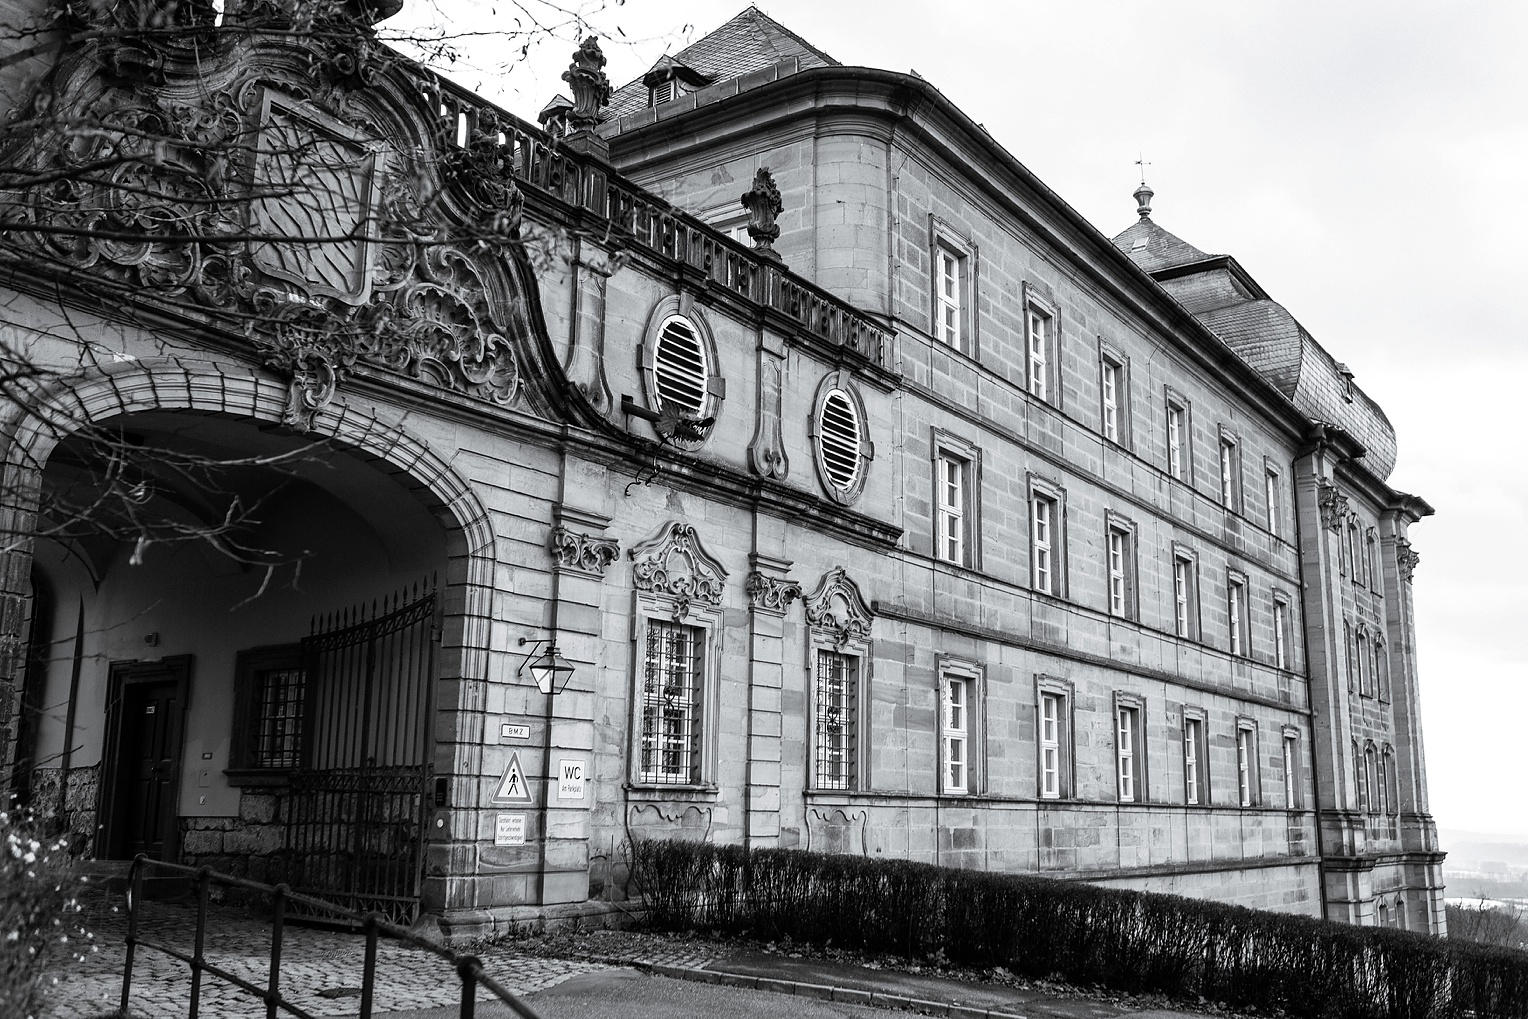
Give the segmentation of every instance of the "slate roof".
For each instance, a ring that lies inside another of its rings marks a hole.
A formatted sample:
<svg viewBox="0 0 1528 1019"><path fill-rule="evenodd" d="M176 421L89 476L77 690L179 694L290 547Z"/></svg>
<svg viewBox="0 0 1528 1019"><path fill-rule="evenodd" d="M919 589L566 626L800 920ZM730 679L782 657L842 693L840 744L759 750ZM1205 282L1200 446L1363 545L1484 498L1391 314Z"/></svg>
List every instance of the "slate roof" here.
<svg viewBox="0 0 1528 1019"><path fill-rule="evenodd" d="M672 59L706 76L711 84L758 71L794 57L799 61L799 69L823 66L841 66L839 62L765 14L754 6L750 6L717 29L672 55ZM602 111L602 119L608 121L648 107L648 90L640 77L615 90L609 105Z"/></svg>
<svg viewBox="0 0 1528 1019"><path fill-rule="evenodd" d="M1147 272L1154 272L1175 266L1203 260L1209 256L1161 227L1148 217L1142 217L1132 226L1113 238L1113 243ZM1144 239L1144 244L1137 246Z"/></svg>

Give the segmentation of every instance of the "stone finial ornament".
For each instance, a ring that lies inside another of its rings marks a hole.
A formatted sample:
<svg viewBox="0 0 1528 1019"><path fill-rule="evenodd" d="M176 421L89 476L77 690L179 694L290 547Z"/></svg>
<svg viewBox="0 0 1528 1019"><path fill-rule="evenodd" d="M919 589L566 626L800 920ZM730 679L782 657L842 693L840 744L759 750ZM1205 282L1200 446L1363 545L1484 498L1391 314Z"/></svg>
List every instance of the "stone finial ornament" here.
<svg viewBox="0 0 1528 1019"><path fill-rule="evenodd" d="M772 246L781 233L776 220L783 207L780 192L769 169L762 167L756 171L752 188L741 196L740 201L749 213L748 232L754 243L754 252L778 262L782 259Z"/></svg>
<svg viewBox="0 0 1528 1019"><path fill-rule="evenodd" d="M573 131L592 129L597 125L601 108L608 104L612 91L609 79L602 69L607 62L599 46L597 37L591 35L585 39L575 53L568 69L561 78L569 84L573 93L573 109L566 114L568 124Z"/></svg>

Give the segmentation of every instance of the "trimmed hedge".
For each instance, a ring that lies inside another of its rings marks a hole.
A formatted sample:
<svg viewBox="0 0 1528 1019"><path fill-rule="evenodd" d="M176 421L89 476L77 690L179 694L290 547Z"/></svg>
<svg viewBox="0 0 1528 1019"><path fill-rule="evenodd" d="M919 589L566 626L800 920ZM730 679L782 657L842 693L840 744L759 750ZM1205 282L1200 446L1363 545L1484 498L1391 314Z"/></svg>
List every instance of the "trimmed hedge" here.
<svg viewBox="0 0 1528 1019"><path fill-rule="evenodd" d="M1059 974L1071 983L1162 994L1317 1019L1422 1019L1471 1015L1528 1019L1528 954L1389 929L1367 928L1166 895L1118 890L1031 876L948 869L915 862L641 838L631 843L631 880L647 905L650 924L663 929L696 929L811 942L920 959L937 956L971 967L1001 966L1034 979Z"/></svg>

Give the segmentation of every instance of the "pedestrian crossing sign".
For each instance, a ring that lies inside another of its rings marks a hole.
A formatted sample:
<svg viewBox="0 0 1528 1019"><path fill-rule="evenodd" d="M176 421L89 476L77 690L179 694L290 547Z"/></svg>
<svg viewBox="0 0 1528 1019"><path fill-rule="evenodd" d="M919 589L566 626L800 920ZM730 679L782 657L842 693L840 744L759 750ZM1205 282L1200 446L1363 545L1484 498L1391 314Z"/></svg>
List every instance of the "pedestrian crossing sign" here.
<svg viewBox="0 0 1528 1019"><path fill-rule="evenodd" d="M492 799L498 803L519 803L528 804L534 802L527 781L517 753L512 753Z"/></svg>

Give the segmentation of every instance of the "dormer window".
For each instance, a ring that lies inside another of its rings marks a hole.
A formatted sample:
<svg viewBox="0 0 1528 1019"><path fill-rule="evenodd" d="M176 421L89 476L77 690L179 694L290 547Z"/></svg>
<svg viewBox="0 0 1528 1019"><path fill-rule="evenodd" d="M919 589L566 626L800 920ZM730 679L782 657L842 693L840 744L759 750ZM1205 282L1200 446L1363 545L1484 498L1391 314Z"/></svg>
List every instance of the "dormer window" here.
<svg viewBox="0 0 1528 1019"><path fill-rule="evenodd" d="M643 76L643 83L649 90L649 107L656 107L673 101L710 83L712 79L672 57L664 56Z"/></svg>

